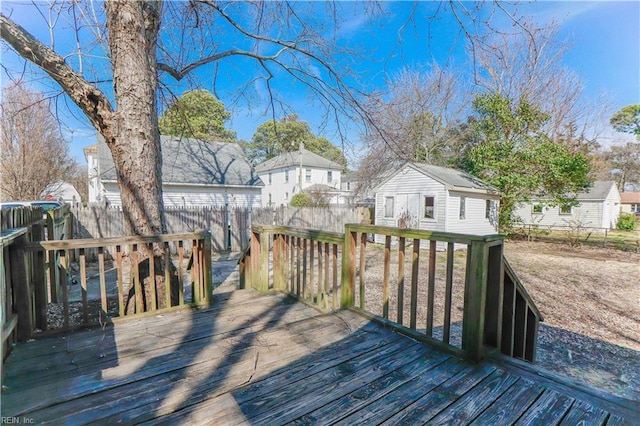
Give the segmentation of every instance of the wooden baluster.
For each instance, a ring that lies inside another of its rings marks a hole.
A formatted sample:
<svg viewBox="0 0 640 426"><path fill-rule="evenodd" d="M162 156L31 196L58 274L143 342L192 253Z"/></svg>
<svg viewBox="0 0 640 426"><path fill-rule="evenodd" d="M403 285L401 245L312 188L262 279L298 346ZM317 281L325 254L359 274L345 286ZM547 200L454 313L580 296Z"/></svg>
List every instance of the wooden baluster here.
<svg viewBox="0 0 640 426"><path fill-rule="evenodd" d="M311 303L316 304L318 303L317 295L318 295L317 289L314 284L315 272L315 243L312 239L309 245L310 252L309 256L310 260L309 273L310 297Z"/></svg>
<svg viewBox="0 0 640 426"><path fill-rule="evenodd" d="M427 314L426 333L429 337L433 337L433 329L434 307L436 260L436 250L437 242L433 240L430 241L429 258L428 285L427 306Z"/></svg>
<svg viewBox="0 0 640 426"><path fill-rule="evenodd" d="M477 362L482 358L482 349L484 337L485 304L486 300L486 286L488 255L488 251L486 245L483 241L473 241L467 253L467 270L465 284L464 309L463 318L462 348L470 359Z"/></svg>
<svg viewBox="0 0 640 426"><path fill-rule="evenodd" d="M134 286L136 305L136 313L140 313L144 311L144 304L143 299L142 286L140 281L139 260L138 244L133 244L133 247L131 255L132 259L132 266L133 275L132 279Z"/></svg>
<svg viewBox="0 0 640 426"><path fill-rule="evenodd" d="M398 260L398 274L397 305L397 323L401 325L403 324L404 300L405 271L405 253L406 237L399 237Z"/></svg>
<svg viewBox="0 0 640 426"><path fill-rule="evenodd" d="M117 278L118 300L118 308L119 316L122 317L125 315L124 284L123 278L122 261L122 248L119 244L116 247L116 260Z"/></svg>
<svg viewBox="0 0 640 426"><path fill-rule="evenodd" d="M345 240L343 244L342 276L341 299L341 308L349 308L354 306L354 292L356 267L355 266L355 254L357 233L350 231L349 225L345 225Z"/></svg>
<svg viewBox="0 0 640 426"><path fill-rule="evenodd" d="M447 246L446 282L445 294L444 315L443 343L449 344L450 342L451 317L453 280L454 258L454 243L449 242Z"/></svg>
<svg viewBox="0 0 640 426"><path fill-rule="evenodd" d="M156 280L155 273L155 265L154 250L153 243L148 243L147 246L149 257L149 278L151 305L151 310L156 312L157 308Z"/></svg>
<svg viewBox="0 0 640 426"><path fill-rule="evenodd" d="M382 311L383 318L388 319L389 315L389 278L391 250L391 236L387 235L385 238L384 256L383 273L383 286L382 297L383 313Z"/></svg>
<svg viewBox="0 0 640 426"><path fill-rule="evenodd" d="M366 233L360 233L360 248L359 271L359 303L360 309L365 309L365 288L366 266Z"/></svg>
<svg viewBox="0 0 640 426"><path fill-rule="evenodd" d="M301 292L301 251L302 253L301 246L301 238L297 237L295 242L296 248L296 254L295 252L296 258L296 281L295 294L300 298Z"/></svg>
<svg viewBox="0 0 640 426"><path fill-rule="evenodd" d="M416 328L417 318L417 296L418 282L419 268L420 246L420 239L414 239L413 242L412 273L411 282L410 311L410 328L414 331Z"/></svg>
<svg viewBox="0 0 640 426"><path fill-rule="evenodd" d="M336 310L338 306L338 300L337 302L338 292L338 245L333 243L333 287L332 310Z"/></svg>
<svg viewBox="0 0 640 426"><path fill-rule="evenodd" d="M302 242L302 288L301 292L303 299L308 299L308 288L307 275L308 277L307 270L307 239L303 239Z"/></svg>
<svg viewBox="0 0 640 426"><path fill-rule="evenodd" d="M323 306L326 296L324 292L324 277L323 279L324 273L324 264L323 249L323 245L321 242L317 242L318 248L318 306Z"/></svg>
<svg viewBox="0 0 640 426"><path fill-rule="evenodd" d="M329 294L330 290L329 283L329 257L330 251L329 243L324 243L324 265L325 269L324 274L324 291L326 296L324 305L324 309L327 310L329 309Z"/></svg>
<svg viewBox="0 0 640 426"><path fill-rule="evenodd" d="M183 268L184 258L184 241L180 240L178 243L178 283L179 301L179 305L184 305L184 272ZM195 301L192 292L191 298L191 302L194 303Z"/></svg>
<svg viewBox="0 0 640 426"><path fill-rule="evenodd" d="M98 250L99 272L100 289L101 299L101 308L105 315L107 314L108 310L106 290L106 278L105 274L104 253L104 247L99 247Z"/></svg>
<svg viewBox="0 0 640 426"><path fill-rule="evenodd" d="M86 257L84 248L80 248L79 251L80 274L81 290L82 304L83 322L84 326L88 324L88 288L86 266Z"/></svg>
<svg viewBox="0 0 640 426"><path fill-rule="evenodd" d="M170 264L171 260L170 255L170 250L169 243L165 241L164 246L164 274L165 296L165 307L168 308L172 306L171 293L171 271ZM193 287L192 289L192 295L193 293Z"/></svg>
<svg viewBox="0 0 640 426"><path fill-rule="evenodd" d="M60 283L59 287L62 289L63 307L64 329L68 329L70 325L70 319L69 302L67 282L68 278L68 268L66 260L66 250L60 250L60 254L59 258L60 262Z"/></svg>

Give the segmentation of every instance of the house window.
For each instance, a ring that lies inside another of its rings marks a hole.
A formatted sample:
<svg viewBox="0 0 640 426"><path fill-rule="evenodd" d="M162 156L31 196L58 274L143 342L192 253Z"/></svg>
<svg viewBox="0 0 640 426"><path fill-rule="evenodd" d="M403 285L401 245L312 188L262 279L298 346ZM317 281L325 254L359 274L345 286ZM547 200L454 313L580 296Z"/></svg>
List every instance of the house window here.
<svg viewBox="0 0 640 426"><path fill-rule="evenodd" d="M533 205L532 206L532 214L542 214L543 212L543 205L541 204L535 204Z"/></svg>
<svg viewBox="0 0 640 426"><path fill-rule="evenodd" d="M272 195L270 192L268 195L268 204L271 205L272 203Z"/></svg>
<svg viewBox="0 0 640 426"><path fill-rule="evenodd" d="M289 193L287 192L285 192L285 200L288 200L289 196Z"/></svg>
<svg viewBox="0 0 640 426"><path fill-rule="evenodd" d="M387 218L392 218L394 213L394 197L390 196L392 197L385 197L384 212L384 217Z"/></svg>
<svg viewBox="0 0 640 426"><path fill-rule="evenodd" d="M350 182L347 182L347 190L348 190L352 189L350 187Z"/></svg>
<svg viewBox="0 0 640 426"><path fill-rule="evenodd" d="M431 196L425 196L424 199L424 218L430 219L434 219L435 217L435 197Z"/></svg>
<svg viewBox="0 0 640 426"><path fill-rule="evenodd" d="M466 209L466 197L460 197L459 217L459 219L463 220L465 219Z"/></svg>
<svg viewBox="0 0 640 426"><path fill-rule="evenodd" d="M285 183L288 183L289 181L289 170L285 170Z"/></svg>
<svg viewBox="0 0 640 426"><path fill-rule="evenodd" d="M485 217L486 219L490 219L492 207L492 200L486 200L485 203Z"/></svg>
<svg viewBox="0 0 640 426"><path fill-rule="evenodd" d="M631 209L630 211L634 213L640 212L640 204L636 203L632 203L631 205Z"/></svg>
<svg viewBox="0 0 640 426"><path fill-rule="evenodd" d="M327 182L330 183L333 181L332 175L332 171L327 171Z"/></svg>
<svg viewBox="0 0 640 426"><path fill-rule="evenodd" d="M311 182L311 169L305 169L305 181L307 182Z"/></svg>
<svg viewBox="0 0 640 426"><path fill-rule="evenodd" d="M272 184L272 174L273 173L269 172L268 177L268 184Z"/></svg>
<svg viewBox="0 0 640 426"><path fill-rule="evenodd" d="M572 213L572 206L568 204L563 204L565 205L561 205L559 209L559 214L562 215L571 215Z"/></svg>

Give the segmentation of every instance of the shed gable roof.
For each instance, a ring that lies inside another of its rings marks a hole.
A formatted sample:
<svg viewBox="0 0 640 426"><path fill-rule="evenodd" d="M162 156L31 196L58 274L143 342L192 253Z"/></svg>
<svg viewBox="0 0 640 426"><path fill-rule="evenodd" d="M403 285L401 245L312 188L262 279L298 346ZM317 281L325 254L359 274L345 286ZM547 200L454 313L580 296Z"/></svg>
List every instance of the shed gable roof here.
<svg viewBox="0 0 640 426"><path fill-rule="evenodd" d="M205 141L195 139L161 136L162 154L162 179L164 184L205 185L248 186L256 187L264 185L237 143ZM102 181L116 181L115 166L110 151L103 140L99 137L98 146L98 159Z"/></svg>
<svg viewBox="0 0 640 426"><path fill-rule="evenodd" d="M602 201L606 199L614 187L617 192L617 187L615 181L595 181L592 185L588 190L579 192L576 196L577 200L582 201Z"/></svg>
<svg viewBox="0 0 640 426"><path fill-rule="evenodd" d="M262 172L287 167L298 166L309 167L333 170L342 170L343 167L339 164L303 148L302 150L283 153L277 156L259 164L255 168L257 172Z"/></svg>
<svg viewBox="0 0 640 426"><path fill-rule="evenodd" d="M444 185L448 190L483 192L493 194L499 194L499 189L482 181L476 177L459 170L422 163L406 163L405 165L396 170L387 172L382 181L376 188L376 190L407 167L411 167L428 177Z"/></svg>

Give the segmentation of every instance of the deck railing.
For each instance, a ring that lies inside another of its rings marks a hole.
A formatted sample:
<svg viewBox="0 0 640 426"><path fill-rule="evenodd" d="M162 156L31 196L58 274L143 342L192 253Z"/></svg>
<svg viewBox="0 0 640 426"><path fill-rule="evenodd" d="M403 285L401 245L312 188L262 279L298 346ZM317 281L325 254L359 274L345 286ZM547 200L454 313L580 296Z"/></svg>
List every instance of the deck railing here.
<svg viewBox="0 0 640 426"><path fill-rule="evenodd" d="M42 335L50 331L59 332L109 322L112 318L150 313L186 307L184 305L204 305L209 304L212 292L211 255L211 237L207 231L193 233L92 239L41 241L29 241L22 239L11 246L11 284L14 289L26 289L20 299L26 301L17 309L19 340L31 338L37 330ZM98 251L98 264L88 264L86 253L90 248ZM31 267L25 268L22 260L30 256L36 259ZM20 270L33 271L31 276L21 275ZM52 291L56 288L61 290L54 301ZM150 261L151 253L155 253L155 261ZM170 245L175 245L175 251L170 250ZM72 264L71 258L77 259Z"/></svg>
<svg viewBox="0 0 640 426"><path fill-rule="evenodd" d="M354 309L366 316L395 328L417 339L427 341L465 358L479 361L491 347L511 356L533 361L540 314L503 256L503 237L499 235L478 236L364 225L348 224L343 234L274 226L253 226L251 247L241 264L241 277L260 291L283 291L324 310ZM383 244L371 244L373 240L383 241Z"/></svg>

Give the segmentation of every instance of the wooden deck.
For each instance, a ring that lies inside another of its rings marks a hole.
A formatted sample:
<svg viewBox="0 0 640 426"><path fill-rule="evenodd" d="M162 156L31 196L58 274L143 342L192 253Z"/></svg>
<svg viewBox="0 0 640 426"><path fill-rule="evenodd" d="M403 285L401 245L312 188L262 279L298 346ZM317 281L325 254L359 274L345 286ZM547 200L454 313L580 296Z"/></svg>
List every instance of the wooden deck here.
<svg viewBox="0 0 640 426"><path fill-rule="evenodd" d="M114 423L177 424L368 424L566 424L571 425L634 424L640 417L639 405L606 397L543 376L518 364L490 361L474 365L395 333L346 310L336 315L323 315L309 307L282 296L261 296L250 290L240 290L215 296L213 308L122 321L102 329L18 344L6 362L1 403L2 416L58 424Z"/></svg>

